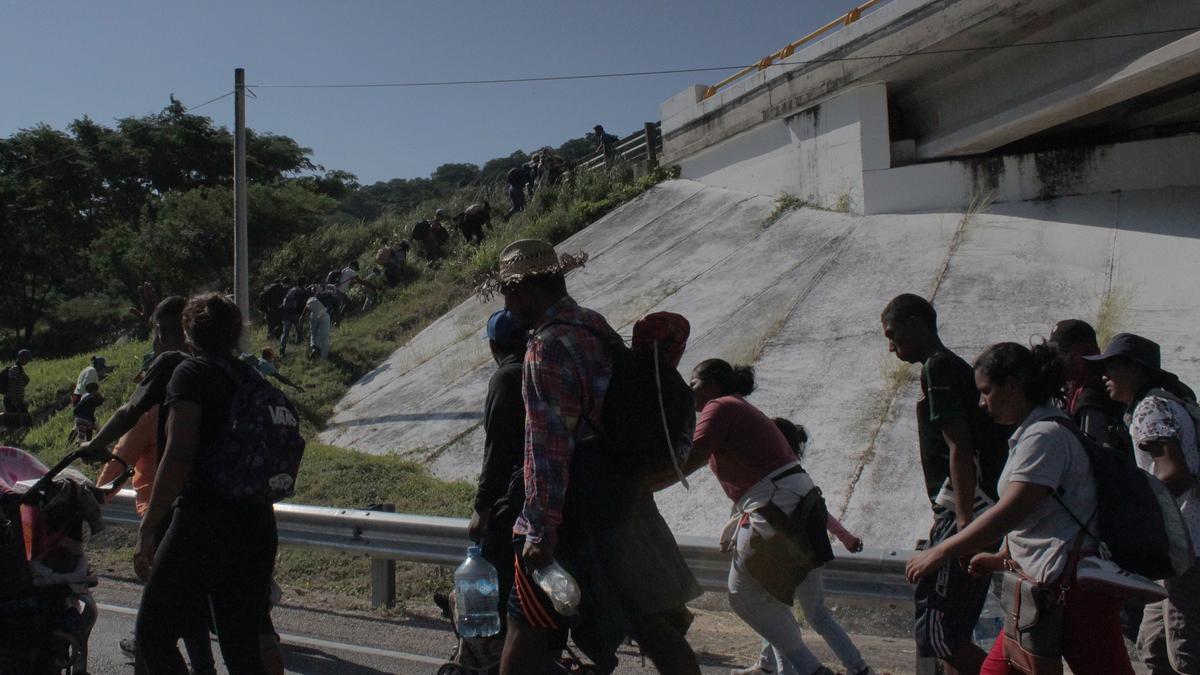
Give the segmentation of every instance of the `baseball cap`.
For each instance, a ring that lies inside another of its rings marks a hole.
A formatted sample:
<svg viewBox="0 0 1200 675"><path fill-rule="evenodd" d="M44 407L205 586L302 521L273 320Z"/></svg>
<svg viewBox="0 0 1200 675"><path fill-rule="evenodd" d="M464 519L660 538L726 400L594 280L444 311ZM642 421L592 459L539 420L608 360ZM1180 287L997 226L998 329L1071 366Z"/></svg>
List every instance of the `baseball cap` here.
<svg viewBox="0 0 1200 675"><path fill-rule="evenodd" d="M520 327L509 310L501 309L493 313L488 320L486 332L486 339L494 341L503 346L515 347L524 344L527 338L526 332Z"/></svg>

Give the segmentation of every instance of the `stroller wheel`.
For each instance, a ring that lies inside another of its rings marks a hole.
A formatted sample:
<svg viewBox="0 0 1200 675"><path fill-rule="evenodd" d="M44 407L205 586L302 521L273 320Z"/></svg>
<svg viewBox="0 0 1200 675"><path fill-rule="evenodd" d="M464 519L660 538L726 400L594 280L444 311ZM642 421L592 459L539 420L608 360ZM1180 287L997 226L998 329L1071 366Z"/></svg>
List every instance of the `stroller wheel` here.
<svg viewBox="0 0 1200 675"><path fill-rule="evenodd" d="M460 665L455 663L447 663L438 668L436 675L468 675L468 671Z"/></svg>

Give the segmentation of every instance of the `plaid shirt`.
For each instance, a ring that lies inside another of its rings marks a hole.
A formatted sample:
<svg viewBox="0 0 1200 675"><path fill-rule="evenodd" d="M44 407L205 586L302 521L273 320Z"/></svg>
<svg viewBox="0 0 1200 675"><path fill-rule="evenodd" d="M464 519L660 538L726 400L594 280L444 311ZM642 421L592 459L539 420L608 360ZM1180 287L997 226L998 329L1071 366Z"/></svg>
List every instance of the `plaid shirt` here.
<svg viewBox="0 0 1200 675"><path fill-rule="evenodd" d="M611 358L605 345L583 326L617 339L616 334L599 313L581 307L567 296L548 309L529 343L525 357L522 388L526 411L524 459L524 478L526 493L524 508L514 527L514 532L536 543L555 545L564 507L572 458L577 441L588 438L592 429L599 429L603 401L611 375ZM590 424L583 424L583 416Z"/></svg>

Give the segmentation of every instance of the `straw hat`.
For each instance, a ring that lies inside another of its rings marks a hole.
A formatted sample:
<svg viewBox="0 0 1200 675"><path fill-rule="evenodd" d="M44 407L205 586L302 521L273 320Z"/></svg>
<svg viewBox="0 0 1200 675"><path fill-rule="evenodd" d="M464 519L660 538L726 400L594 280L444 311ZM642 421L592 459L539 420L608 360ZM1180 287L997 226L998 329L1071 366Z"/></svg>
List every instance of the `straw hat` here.
<svg viewBox="0 0 1200 675"><path fill-rule="evenodd" d="M575 269L583 267L587 260L587 254L583 252L575 254L558 254L548 242L532 239L517 240L507 246L501 253L498 269L488 271L477 276L475 282L476 293L482 296L486 299L499 292L502 286L517 283L531 277L552 274L565 274Z"/></svg>

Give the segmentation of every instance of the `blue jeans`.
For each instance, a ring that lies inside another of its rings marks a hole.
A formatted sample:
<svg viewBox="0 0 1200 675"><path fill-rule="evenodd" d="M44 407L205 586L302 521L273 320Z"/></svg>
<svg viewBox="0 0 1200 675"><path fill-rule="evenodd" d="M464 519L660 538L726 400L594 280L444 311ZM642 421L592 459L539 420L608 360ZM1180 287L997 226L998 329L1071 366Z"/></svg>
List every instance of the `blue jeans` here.
<svg viewBox="0 0 1200 675"><path fill-rule="evenodd" d="M300 344L303 338L299 315L285 315L282 320L279 344L280 356L285 356L289 334L294 330L295 334L294 344Z"/></svg>
<svg viewBox="0 0 1200 675"><path fill-rule="evenodd" d="M821 636L851 675L858 673L866 668L866 664L857 647L829 611L825 604L822 573L821 569L813 569L797 589L796 596L806 620L811 628ZM782 658L765 639L759 667L772 672L778 672L782 675L795 675L796 671L787 660Z"/></svg>
<svg viewBox="0 0 1200 675"><path fill-rule="evenodd" d="M324 359L328 357L330 338L331 320L328 314L315 315L310 314L309 319L310 334L309 339L310 349L318 351L321 358Z"/></svg>

